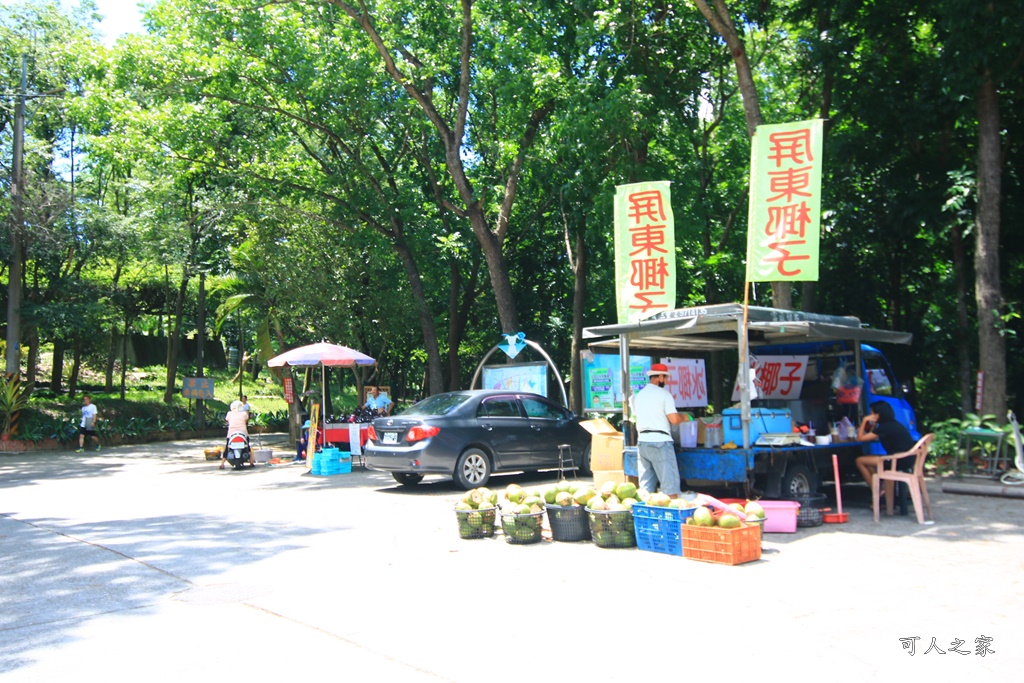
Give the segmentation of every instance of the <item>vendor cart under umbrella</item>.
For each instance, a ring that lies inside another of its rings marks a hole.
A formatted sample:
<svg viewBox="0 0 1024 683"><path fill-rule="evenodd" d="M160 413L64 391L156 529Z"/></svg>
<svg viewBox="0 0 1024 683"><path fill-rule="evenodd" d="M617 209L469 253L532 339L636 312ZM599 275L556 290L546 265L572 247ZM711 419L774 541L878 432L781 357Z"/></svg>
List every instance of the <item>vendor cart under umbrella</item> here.
<svg viewBox="0 0 1024 683"><path fill-rule="evenodd" d="M351 367L376 365L375 359L353 349L339 345L322 342L296 348L274 357L267 361L268 367L307 367L320 366L321 372L322 406L326 407L326 367Z"/></svg>

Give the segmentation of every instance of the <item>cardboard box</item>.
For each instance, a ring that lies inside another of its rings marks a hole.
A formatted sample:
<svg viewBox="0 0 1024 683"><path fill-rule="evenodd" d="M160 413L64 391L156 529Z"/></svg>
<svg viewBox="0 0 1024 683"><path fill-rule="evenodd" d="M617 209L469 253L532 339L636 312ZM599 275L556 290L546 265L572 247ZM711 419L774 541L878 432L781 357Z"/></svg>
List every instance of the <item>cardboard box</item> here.
<svg viewBox="0 0 1024 683"><path fill-rule="evenodd" d="M585 429L592 434L603 433L618 433L614 426L608 421L602 418L586 420L580 422L580 425Z"/></svg>
<svg viewBox="0 0 1024 683"><path fill-rule="evenodd" d="M623 434L615 430L611 423L604 419L593 419L579 423L592 434L591 451L591 470L614 471L623 469Z"/></svg>
<svg viewBox="0 0 1024 683"><path fill-rule="evenodd" d="M623 436L620 432L611 434L594 434L592 437L590 462L592 470L623 470Z"/></svg>

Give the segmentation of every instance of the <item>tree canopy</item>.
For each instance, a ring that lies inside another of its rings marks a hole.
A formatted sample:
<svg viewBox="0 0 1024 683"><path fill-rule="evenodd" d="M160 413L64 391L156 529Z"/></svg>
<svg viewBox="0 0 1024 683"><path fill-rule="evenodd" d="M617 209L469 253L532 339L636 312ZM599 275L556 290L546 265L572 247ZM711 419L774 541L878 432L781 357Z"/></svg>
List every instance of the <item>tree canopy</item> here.
<svg viewBox="0 0 1024 683"><path fill-rule="evenodd" d="M32 380L40 344L107 366L110 380L117 337L137 330L168 336L168 393L173 387L181 338L199 332L266 355L322 338L358 348L380 360L380 379L410 396L466 386L480 357L506 333L522 331L545 347L578 391L581 328L614 321L615 292L611 208L616 185L645 180L672 181L679 306L743 299L749 136L757 124L821 118L826 121L820 280L791 291L793 307L860 317L867 325L914 332L913 346L894 351L898 372L914 381L923 416L936 420L973 407L974 372L985 371L985 412L1020 406L1012 390L1024 373L1019 352L1022 207L1024 0L902 0L634 3L611 0L400 0L253 2L242 0L158 0L145 11L146 35L124 37L108 49L98 41L93 3L68 10L55 1L31 0L0 6L0 132L4 273L8 279L20 254L24 368ZM23 54L28 66L27 93L60 96L26 98L25 173L20 225L12 202L14 123ZM758 286L753 301L768 306L780 293ZM59 370L50 383L63 391Z"/></svg>

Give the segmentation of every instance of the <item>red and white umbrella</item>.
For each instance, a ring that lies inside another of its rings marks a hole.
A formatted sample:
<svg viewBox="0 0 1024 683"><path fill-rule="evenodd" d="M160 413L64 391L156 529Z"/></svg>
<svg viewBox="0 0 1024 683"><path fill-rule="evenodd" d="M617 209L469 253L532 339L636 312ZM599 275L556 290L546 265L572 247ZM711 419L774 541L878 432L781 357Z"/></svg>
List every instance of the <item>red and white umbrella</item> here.
<svg viewBox="0 0 1024 683"><path fill-rule="evenodd" d="M326 367L344 367L367 366L376 364L375 359L353 349L343 346L322 342L293 349L268 360L266 364L270 367L304 367L321 366L322 407L326 410Z"/></svg>
<svg viewBox="0 0 1024 683"><path fill-rule="evenodd" d="M376 363L375 359L353 349L343 346L322 342L296 348L274 357L266 362L269 367L293 366L298 367L318 366L347 367L372 365Z"/></svg>

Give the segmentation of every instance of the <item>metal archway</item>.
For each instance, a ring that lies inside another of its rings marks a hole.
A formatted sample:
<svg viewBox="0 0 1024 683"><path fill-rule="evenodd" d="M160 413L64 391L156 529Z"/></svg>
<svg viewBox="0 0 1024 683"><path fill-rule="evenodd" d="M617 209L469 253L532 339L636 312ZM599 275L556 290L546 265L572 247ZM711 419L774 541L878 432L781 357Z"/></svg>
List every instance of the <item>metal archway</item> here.
<svg viewBox="0 0 1024 683"><path fill-rule="evenodd" d="M540 345L528 339L521 340L528 346L538 352L544 359L555 375L563 400L563 406L569 409L567 396L563 380L553 361ZM483 358L478 365L471 382L470 389L475 388L482 369L484 365L491 355L500 348L500 344L496 344Z"/></svg>

